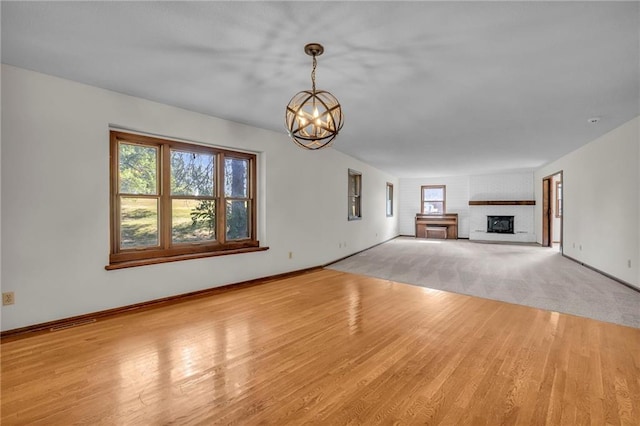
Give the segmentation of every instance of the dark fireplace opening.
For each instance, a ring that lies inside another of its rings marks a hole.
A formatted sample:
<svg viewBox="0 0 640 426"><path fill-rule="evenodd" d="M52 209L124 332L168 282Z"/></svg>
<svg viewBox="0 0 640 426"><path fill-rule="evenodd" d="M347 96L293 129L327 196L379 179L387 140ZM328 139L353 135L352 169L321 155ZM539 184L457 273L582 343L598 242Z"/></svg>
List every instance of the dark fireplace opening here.
<svg viewBox="0 0 640 426"><path fill-rule="evenodd" d="M514 216L487 216L487 233L505 233L514 234Z"/></svg>

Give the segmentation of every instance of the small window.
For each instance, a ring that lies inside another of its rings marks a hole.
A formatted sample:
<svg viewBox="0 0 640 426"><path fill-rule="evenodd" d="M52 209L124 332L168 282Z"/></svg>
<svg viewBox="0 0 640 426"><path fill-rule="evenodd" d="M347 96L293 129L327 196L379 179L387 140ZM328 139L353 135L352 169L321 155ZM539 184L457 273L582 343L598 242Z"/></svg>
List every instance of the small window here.
<svg viewBox="0 0 640 426"><path fill-rule="evenodd" d="M443 185L426 185L421 187L421 213L424 214L441 215L445 213L446 209L446 187Z"/></svg>
<svg viewBox="0 0 640 426"><path fill-rule="evenodd" d="M562 217L562 182L558 181L556 183L555 201L556 201L555 217L559 218Z"/></svg>
<svg viewBox="0 0 640 426"><path fill-rule="evenodd" d="M386 216L388 217L392 217L393 215L393 184L387 182L386 187Z"/></svg>
<svg viewBox="0 0 640 426"><path fill-rule="evenodd" d="M255 175L256 155L230 151L210 147L112 131L111 138L111 248L109 269L170 261L216 254L247 251L259 246L256 236Z"/></svg>
<svg viewBox="0 0 640 426"><path fill-rule="evenodd" d="M354 220L361 219L361 173L350 169L348 171L348 220Z"/></svg>

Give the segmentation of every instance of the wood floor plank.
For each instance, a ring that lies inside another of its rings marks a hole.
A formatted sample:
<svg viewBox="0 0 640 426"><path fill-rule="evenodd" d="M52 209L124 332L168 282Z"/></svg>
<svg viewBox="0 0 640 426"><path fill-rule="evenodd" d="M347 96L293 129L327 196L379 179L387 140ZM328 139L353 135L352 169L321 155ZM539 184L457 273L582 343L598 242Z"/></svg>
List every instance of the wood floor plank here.
<svg viewBox="0 0 640 426"><path fill-rule="evenodd" d="M1 343L1 421L2 425L131 424L431 424L640 425L640 330L583 318L329 270L322 270L138 312L131 312L72 328Z"/></svg>

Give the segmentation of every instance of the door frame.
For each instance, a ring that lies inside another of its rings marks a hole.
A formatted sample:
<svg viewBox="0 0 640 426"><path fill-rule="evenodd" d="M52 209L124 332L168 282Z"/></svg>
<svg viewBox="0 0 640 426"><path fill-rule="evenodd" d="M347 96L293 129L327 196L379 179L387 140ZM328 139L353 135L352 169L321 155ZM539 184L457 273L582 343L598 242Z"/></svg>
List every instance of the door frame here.
<svg viewBox="0 0 640 426"><path fill-rule="evenodd" d="M552 247L553 243L553 226L554 210L555 200L552 196L554 192L553 185L552 185L554 176L559 175L558 181L562 183L563 181L563 170L559 171L547 176L542 179L542 247ZM563 213L560 217L560 253L563 253L563 235L564 207L563 209ZM562 195L563 203L564 205L565 193L565 189L563 184L562 187Z"/></svg>

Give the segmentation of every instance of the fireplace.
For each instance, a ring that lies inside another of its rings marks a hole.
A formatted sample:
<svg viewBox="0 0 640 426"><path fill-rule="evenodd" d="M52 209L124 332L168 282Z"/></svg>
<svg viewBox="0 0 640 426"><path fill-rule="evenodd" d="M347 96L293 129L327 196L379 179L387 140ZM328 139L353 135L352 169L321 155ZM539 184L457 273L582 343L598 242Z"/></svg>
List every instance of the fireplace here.
<svg viewBox="0 0 640 426"><path fill-rule="evenodd" d="M487 216L487 233L499 233L514 234L514 216Z"/></svg>

